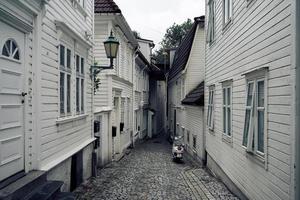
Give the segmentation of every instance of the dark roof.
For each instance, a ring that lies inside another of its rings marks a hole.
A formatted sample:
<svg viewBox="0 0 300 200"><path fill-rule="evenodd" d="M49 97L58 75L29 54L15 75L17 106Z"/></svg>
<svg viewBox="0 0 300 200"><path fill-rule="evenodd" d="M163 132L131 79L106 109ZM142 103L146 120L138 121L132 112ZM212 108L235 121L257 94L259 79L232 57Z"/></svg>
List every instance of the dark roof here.
<svg viewBox="0 0 300 200"><path fill-rule="evenodd" d="M186 96L182 101L182 104L189 105L204 106L204 81L202 82L188 94Z"/></svg>
<svg viewBox="0 0 300 200"><path fill-rule="evenodd" d="M95 0L94 3L94 13L121 13L121 11L116 3L112 0Z"/></svg>
<svg viewBox="0 0 300 200"><path fill-rule="evenodd" d="M187 34L180 45L177 49L175 53L173 63L171 68L169 71L168 79L170 80L174 78L178 73L185 69L185 67L188 61L194 38L198 25L199 23L201 27L204 27L205 19L205 18L206 17L203 16L195 18L195 21L191 29Z"/></svg>

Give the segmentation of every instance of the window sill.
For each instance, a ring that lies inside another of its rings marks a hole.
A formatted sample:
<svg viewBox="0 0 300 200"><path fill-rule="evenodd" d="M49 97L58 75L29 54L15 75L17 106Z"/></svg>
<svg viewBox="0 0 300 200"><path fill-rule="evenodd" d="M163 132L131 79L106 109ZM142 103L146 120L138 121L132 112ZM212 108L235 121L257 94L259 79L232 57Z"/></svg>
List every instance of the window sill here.
<svg viewBox="0 0 300 200"><path fill-rule="evenodd" d="M211 48L216 44L216 40L215 38L212 42L208 42L209 48Z"/></svg>
<svg viewBox="0 0 300 200"><path fill-rule="evenodd" d="M56 120L56 125L59 125L75 121L83 119L87 117L89 115L87 114L81 114L83 115L72 116L68 117L60 118Z"/></svg>
<svg viewBox="0 0 300 200"><path fill-rule="evenodd" d="M229 22L224 23L222 31L222 35L223 34L230 28L233 23L233 21L231 17L228 21Z"/></svg>
<svg viewBox="0 0 300 200"><path fill-rule="evenodd" d="M232 147L233 147L232 136L229 136L223 133L222 136L222 141L226 143Z"/></svg>
<svg viewBox="0 0 300 200"><path fill-rule="evenodd" d="M252 6L256 0L246 0L247 2L246 8L247 7L248 8Z"/></svg>
<svg viewBox="0 0 300 200"><path fill-rule="evenodd" d="M80 13L85 17L87 17L88 14L85 10L76 0L72 0L74 7L77 8Z"/></svg>
<svg viewBox="0 0 300 200"><path fill-rule="evenodd" d="M266 164L265 161L265 160L262 156L255 154L252 152L250 152L246 151L246 157L253 162L262 167L266 169L267 171L267 168L265 164Z"/></svg>
<svg viewBox="0 0 300 200"><path fill-rule="evenodd" d="M23 63L19 60L18 60L8 57L1 55L0 54L0 58L10 61L20 64Z"/></svg>
<svg viewBox="0 0 300 200"><path fill-rule="evenodd" d="M208 131L211 135L215 135L214 129L209 127L208 126Z"/></svg>

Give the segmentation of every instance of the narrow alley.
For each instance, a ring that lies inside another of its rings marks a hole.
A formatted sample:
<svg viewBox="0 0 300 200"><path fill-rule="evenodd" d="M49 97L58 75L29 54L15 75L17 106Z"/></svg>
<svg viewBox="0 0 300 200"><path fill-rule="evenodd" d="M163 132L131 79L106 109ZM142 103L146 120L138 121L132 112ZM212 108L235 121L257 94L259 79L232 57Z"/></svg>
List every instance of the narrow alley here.
<svg viewBox="0 0 300 200"><path fill-rule="evenodd" d="M163 136L159 138L155 138L139 144L127 155L126 155L118 162L114 162L103 169L98 169L98 176L90 179L79 187L75 192L77 199L103 199L107 200L120 199L140 200L149 199L164 200L168 199L173 200L180 199L239 199L232 194L228 190L225 185L212 176L204 169L185 159L183 163L176 163L172 161L171 150L171 146Z"/></svg>

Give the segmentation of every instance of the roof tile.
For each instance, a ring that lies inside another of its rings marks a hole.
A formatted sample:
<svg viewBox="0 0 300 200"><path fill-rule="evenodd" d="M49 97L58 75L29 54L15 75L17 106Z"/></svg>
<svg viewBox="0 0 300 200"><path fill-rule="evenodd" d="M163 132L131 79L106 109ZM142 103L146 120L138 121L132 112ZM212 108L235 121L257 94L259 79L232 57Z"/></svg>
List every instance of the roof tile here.
<svg viewBox="0 0 300 200"><path fill-rule="evenodd" d="M94 13L121 13L121 11L116 3L112 0L95 0L94 5Z"/></svg>

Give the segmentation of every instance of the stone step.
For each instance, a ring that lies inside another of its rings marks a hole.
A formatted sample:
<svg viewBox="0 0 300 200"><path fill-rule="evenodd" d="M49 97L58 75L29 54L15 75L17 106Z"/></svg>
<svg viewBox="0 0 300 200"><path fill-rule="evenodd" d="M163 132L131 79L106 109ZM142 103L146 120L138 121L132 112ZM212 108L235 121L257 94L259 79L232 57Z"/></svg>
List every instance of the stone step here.
<svg viewBox="0 0 300 200"><path fill-rule="evenodd" d="M75 200L76 199L74 194L70 192L63 192L59 193L57 196L56 194L55 200Z"/></svg>
<svg viewBox="0 0 300 200"><path fill-rule="evenodd" d="M61 193L60 189L63 184L63 182L61 181L48 181L38 187L27 196L23 199L26 200L54 200L59 193Z"/></svg>
<svg viewBox="0 0 300 200"><path fill-rule="evenodd" d="M0 190L0 200L18 200L22 199L29 194L38 187L46 182L46 173L42 171L32 171L30 172L24 176L13 182Z"/></svg>

